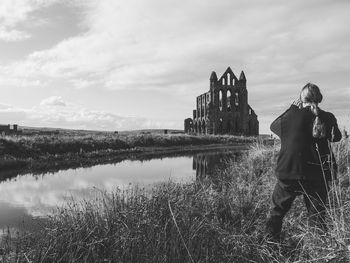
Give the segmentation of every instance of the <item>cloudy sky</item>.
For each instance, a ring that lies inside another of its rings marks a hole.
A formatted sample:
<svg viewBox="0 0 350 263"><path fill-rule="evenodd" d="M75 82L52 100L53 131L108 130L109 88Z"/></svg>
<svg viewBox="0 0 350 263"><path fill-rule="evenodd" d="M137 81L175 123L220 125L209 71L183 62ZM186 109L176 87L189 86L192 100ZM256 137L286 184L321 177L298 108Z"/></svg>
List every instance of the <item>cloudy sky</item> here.
<svg viewBox="0 0 350 263"><path fill-rule="evenodd" d="M16 123L20 125L111 130L119 130L143 128L183 128L183 119L190 116L195 105L195 97L209 89L209 75L214 70L220 76L229 65L238 76L242 69L246 73L250 104L258 114L261 133L267 133L270 122L282 112L298 94L305 82L313 82L319 85L325 97L321 107L335 113L341 126L350 127L350 62L350 15L350 1L340 0L281 1L277 0L222 0L218 1L196 0L181 1L177 0L102 0L1 0L0 8L0 123Z"/></svg>

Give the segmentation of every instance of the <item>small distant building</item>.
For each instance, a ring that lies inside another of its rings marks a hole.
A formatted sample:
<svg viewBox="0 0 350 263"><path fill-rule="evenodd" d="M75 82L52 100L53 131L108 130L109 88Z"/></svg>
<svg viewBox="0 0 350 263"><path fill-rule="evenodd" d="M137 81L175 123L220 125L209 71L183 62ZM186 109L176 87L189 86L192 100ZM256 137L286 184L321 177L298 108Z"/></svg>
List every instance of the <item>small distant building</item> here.
<svg viewBox="0 0 350 263"><path fill-rule="evenodd" d="M344 128L342 132L342 138L347 139L349 136L345 128Z"/></svg>
<svg viewBox="0 0 350 263"><path fill-rule="evenodd" d="M9 124L5 125L0 125L0 134L2 135L6 135L19 134L23 132L20 130L18 130L18 125L16 124Z"/></svg>
<svg viewBox="0 0 350 263"><path fill-rule="evenodd" d="M248 103L248 94L246 82L247 82L244 72L242 71L238 79L235 75L229 66L227 69L219 79L214 71L211 74L209 91L197 96L196 101L196 108L193 112L193 119L189 118L185 119L184 124L184 130L188 133L192 132L198 134L227 134L238 135L255 136L259 135L259 124L257 116L252 108Z"/></svg>
<svg viewBox="0 0 350 263"><path fill-rule="evenodd" d="M187 118L186 120L185 118L184 125L184 132L187 133L193 133L194 129L193 131L193 120L191 118Z"/></svg>

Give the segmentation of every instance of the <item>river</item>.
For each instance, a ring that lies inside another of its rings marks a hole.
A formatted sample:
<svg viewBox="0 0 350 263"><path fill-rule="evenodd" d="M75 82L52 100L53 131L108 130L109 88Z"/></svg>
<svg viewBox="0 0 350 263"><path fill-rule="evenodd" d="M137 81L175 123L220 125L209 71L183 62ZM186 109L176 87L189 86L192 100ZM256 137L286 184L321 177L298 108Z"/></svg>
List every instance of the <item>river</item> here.
<svg viewBox="0 0 350 263"><path fill-rule="evenodd" d="M186 183L196 180L202 180L204 177L213 176L216 170L221 169L228 158L235 158L237 150L234 148L219 149L181 156L152 159L148 161L128 160L113 164L108 164L98 165L88 168L83 168L63 170L53 173L45 173L38 175L29 174L19 175L0 182L0 228L13 227L17 226L29 218L41 217L45 217L53 213L57 207L63 206L68 201L73 200L77 201L90 198L99 191L111 191L117 188L124 189L138 185L144 187L151 187L152 185L170 180L175 182Z"/></svg>

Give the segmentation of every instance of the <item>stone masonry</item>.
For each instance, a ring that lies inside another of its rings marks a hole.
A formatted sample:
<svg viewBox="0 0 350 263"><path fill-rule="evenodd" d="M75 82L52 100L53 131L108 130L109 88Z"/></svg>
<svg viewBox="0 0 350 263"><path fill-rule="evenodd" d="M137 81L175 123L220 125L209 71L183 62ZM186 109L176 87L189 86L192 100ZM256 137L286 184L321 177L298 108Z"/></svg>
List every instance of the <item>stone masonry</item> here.
<svg viewBox="0 0 350 263"><path fill-rule="evenodd" d="M196 108L193 112L193 118L189 118L185 119L184 124L186 133L204 134L226 134L252 136L257 136L259 133L259 122L255 113L248 103L248 93L246 85L247 81L244 72L242 71L238 79L232 71L229 66L222 76L218 79L216 74L213 70L210 77L210 86L209 91L196 97Z"/></svg>

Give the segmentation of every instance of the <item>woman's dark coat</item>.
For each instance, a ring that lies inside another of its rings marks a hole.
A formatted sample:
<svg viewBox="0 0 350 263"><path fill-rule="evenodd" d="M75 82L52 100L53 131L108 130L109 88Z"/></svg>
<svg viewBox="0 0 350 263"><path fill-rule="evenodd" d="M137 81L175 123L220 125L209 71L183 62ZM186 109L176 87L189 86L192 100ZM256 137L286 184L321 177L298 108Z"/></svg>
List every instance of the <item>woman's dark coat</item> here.
<svg viewBox="0 0 350 263"><path fill-rule="evenodd" d="M336 165L334 156L330 148L330 142L338 142L341 138L341 133L339 130L336 119L332 113L320 110L319 116L326 126L326 138L319 139L313 138L312 131L313 121L315 117L308 106L299 110L298 106L292 105L289 109L276 119L271 125L271 131L281 138L281 148L277 163L276 172L277 177L281 180L325 180L330 180L335 177Z"/></svg>

